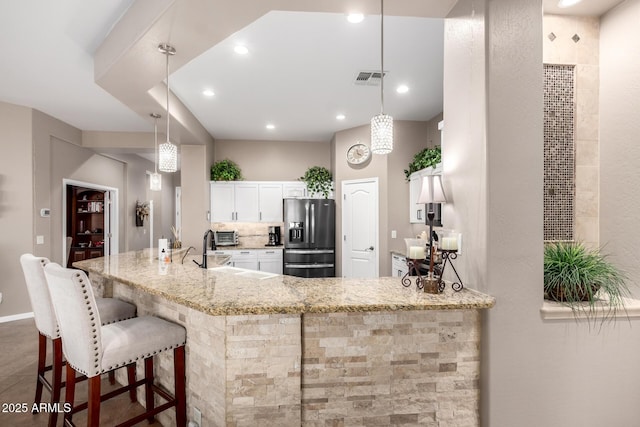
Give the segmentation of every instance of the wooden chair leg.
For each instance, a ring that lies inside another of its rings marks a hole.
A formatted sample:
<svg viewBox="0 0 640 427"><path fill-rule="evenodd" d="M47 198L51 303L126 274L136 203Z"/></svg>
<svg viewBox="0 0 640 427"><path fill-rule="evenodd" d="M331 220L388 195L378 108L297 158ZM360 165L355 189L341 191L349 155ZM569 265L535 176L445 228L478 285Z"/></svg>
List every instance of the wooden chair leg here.
<svg viewBox="0 0 640 427"><path fill-rule="evenodd" d="M67 362L66 369L66 374L65 397L65 403L69 406L65 409L64 418L64 424L65 426L67 421L71 421L73 411L76 380L76 372Z"/></svg>
<svg viewBox="0 0 640 427"><path fill-rule="evenodd" d="M136 365L134 362L133 364L127 365L127 369L128 385L133 385L136 381ZM136 388L132 388L129 392L131 402L136 402L137 400L136 392Z"/></svg>
<svg viewBox="0 0 640 427"><path fill-rule="evenodd" d="M87 426L99 426L100 414L101 386L101 375L96 375L96 376L88 378L88 411Z"/></svg>
<svg viewBox="0 0 640 427"><path fill-rule="evenodd" d="M53 340L53 357L52 368L51 403L56 404L60 401L62 368L63 364L62 342L60 338L58 338ZM57 410L52 410L49 415L49 427L56 427L58 413ZM51 406L55 408L55 405Z"/></svg>
<svg viewBox="0 0 640 427"><path fill-rule="evenodd" d="M186 394L185 383L185 347L183 346L174 349L174 380L176 404L176 427L185 427L187 422Z"/></svg>
<svg viewBox="0 0 640 427"><path fill-rule="evenodd" d="M115 376L115 371L110 371L109 373L108 371L108 376L109 382L112 386L113 385L116 383Z"/></svg>
<svg viewBox="0 0 640 427"><path fill-rule="evenodd" d="M153 389L152 387L154 379L153 366L153 356L144 359L145 377L145 398L146 410L147 412L153 410L155 406L154 401ZM147 419L149 423L154 422L154 417L150 415Z"/></svg>
<svg viewBox="0 0 640 427"><path fill-rule="evenodd" d="M45 377L44 376L46 364L46 351L47 337L39 332L38 345L38 354L37 377L36 390L34 402L38 407L41 402L43 385L41 377ZM32 412L37 413L38 411L34 409Z"/></svg>

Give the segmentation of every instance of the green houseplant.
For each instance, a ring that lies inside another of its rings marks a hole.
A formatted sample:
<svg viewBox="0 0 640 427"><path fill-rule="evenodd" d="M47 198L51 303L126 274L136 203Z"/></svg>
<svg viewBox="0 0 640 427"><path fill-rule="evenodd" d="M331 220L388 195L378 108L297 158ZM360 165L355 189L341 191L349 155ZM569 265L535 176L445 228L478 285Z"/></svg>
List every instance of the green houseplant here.
<svg viewBox="0 0 640 427"><path fill-rule="evenodd" d="M426 148L414 155L413 161L409 164L408 169L405 169L404 171L407 181L409 181L410 175L415 172L423 169L429 167L434 166L441 162L441 150L440 146L436 146L432 148Z"/></svg>
<svg viewBox="0 0 640 427"><path fill-rule="evenodd" d="M241 171L237 164L232 161L228 159L224 159L215 163L211 166L211 181L228 181L243 180L242 176Z"/></svg>
<svg viewBox="0 0 640 427"><path fill-rule="evenodd" d="M303 176L298 179L304 181L310 194L318 193L323 195L325 199L326 199L333 188L332 177L331 172L326 168L318 166L313 166L308 169Z"/></svg>
<svg viewBox="0 0 640 427"><path fill-rule="evenodd" d="M558 302L571 308L575 313L582 312L589 319L595 319L596 309L601 307L605 309L603 318L614 317L619 309L624 309L624 298L630 294L626 281L626 275L597 250L586 248L583 244L574 242L555 242L544 245L544 295L545 299Z"/></svg>

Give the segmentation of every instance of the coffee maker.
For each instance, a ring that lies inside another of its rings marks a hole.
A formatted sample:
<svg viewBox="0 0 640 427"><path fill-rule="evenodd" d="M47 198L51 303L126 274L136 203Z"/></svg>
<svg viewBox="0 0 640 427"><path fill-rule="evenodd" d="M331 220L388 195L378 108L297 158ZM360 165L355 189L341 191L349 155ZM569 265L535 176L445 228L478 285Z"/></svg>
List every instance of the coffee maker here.
<svg viewBox="0 0 640 427"><path fill-rule="evenodd" d="M279 226L269 226L268 229L268 242L265 246L278 246L282 245L281 240L281 227Z"/></svg>

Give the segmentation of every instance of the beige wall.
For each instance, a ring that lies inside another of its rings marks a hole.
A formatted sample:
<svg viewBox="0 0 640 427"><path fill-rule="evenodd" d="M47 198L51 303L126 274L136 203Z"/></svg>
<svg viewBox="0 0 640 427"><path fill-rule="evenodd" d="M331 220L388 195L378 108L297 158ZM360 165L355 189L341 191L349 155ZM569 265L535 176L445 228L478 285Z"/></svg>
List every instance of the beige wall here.
<svg viewBox="0 0 640 427"><path fill-rule="evenodd" d="M365 125L336 133L332 142L332 165L336 191L336 244L337 275L341 275L341 263L342 249L340 244L342 235L341 218L341 186L343 181L376 177L379 179L379 270L381 276L389 276L391 272L390 267L390 249L405 251L404 237L411 237L414 233L409 222L409 185L406 181L403 170L406 169L416 152L427 146L428 130L427 122L409 121L394 121L394 149L391 154L383 156L372 154L372 159L363 165L351 166L346 162L346 150L357 141L370 145L370 125ZM397 239L391 239L391 230L397 230Z"/></svg>
<svg viewBox="0 0 640 427"><path fill-rule="evenodd" d="M182 192L182 239L183 247L193 246L201 252L203 234L210 226L207 216L209 211L210 195L209 183L210 173L207 150L212 148L202 145L181 145L181 158L182 166L181 170Z"/></svg>
<svg viewBox="0 0 640 427"><path fill-rule="evenodd" d="M33 218L33 157L31 125L32 121L31 109L0 102L0 145L3 153L0 157L0 231L2 235L0 242L0 269L2 276L0 283L0 290L3 300L0 304L0 317L32 311L18 260L21 254L34 251L35 241Z"/></svg>
<svg viewBox="0 0 640 427"><path fill-rule="evenodd" d="M640 229L638 222L640 207L640 179L638 173L640 157L640 145L638 141L640 133L640 120L638 114L640 110L640 60L638 56L628 53L640 51L640 0L626 1L602 19L601 26L600 135L601 139L600 152L601 165L600 184L601 188L600 201L601 216L600 227L601 242L606 245L605 249L620 266L628 273L635 297L640 297L640 264L637 256L640 245Z"/></svg>
<svg viewBox="0 0 640 427"><path fill-rule="evenodd" d="M575 65L575 151L575 239L595 248L599 247L599 190L598 186L599 176L599 109L598 105L599 87L599 19L594 17L580 17L553 15L545 15L543 22L543 62L549 64L564 64ZM556 37L552 42L548 36L552 31ZM576 34L581 38L576 43L572 37Z"/></svg>
<svg viewBox="0 0 640 427"><path fill-rule="evenodd" d="M482 3L470 0L460 0L446 24L445 49L445 127L443 148L445 187L454 199L447 211L453 210L454 227L465 233L463 257L460 264L467 284L495 296L498 304L484 315L481 361L481 417L483 426L500 427L628 426L637 424L638 416L635 401L640 393L640 370L636 361L640 346L640 333L637 320L623 321L592 329L581 321L542 321L539 311L542 304L542 27L541 3L528 0L493 0ZM600 222L620 228L620 212L629 212L628 228L622 227L625 233L634 228L630 206L618 206L610 220L602 210ZM621 28L615 53L632 51L618 48L622 40L637 42L630 31L637 23L637 4L636 13L627 15L627 28ZM631 93L623 97L611 96L611 118L618 117L621 101L633 115L635 98ZM624 142L640 131L635 123L628 128ZM625 201L619 186L614 192L613 196ZM630 156L634 151L619 150L619 156ZM626 183L634 170L630 167L625 171ZM639 71L637 67L626 75L630 78ZM606 98L603 83L600 96ZM603 179L602 196L607 193ZM627 242L638 239L629 235Z"/></svg>
<svg viewBox="0 0 640 427"><path fill-rule="evenodd" d="M296 180L302 176L309 167L316 166L330 167L330 142L269 141L216 140L214 145L215 161L230 159L240 166L244 180L256 181L265 180L287 181Z"/></svg>
<svg viewBox="0 0 640 427"><path fill-rule="evenodd" d="M2 141L6 153L0 160L0 230L7 245L1 259L5 279L0 285L4 300L0 306L0 317L18 315L32 311L30 305L18 259L20 254L28 252L47 257L56 262L62 262L62 195L64 178L115 188L119 189L120 251L136 249L149 245L148 226L143 229L136 229L133 216L135 201L157 198L155 232L158 237L162 234L168 235L173 213L173 187L170 179L163 182L163 194L149 194L146 170L153 170L153 163L136 156L123 156L119 159L102 156L82 146L83 135L80 130L39 111L0 102L0 125L3 130ZM50 208L51 216L43 219L39 214L41 208ZM35 244L36 236L43 236L44 244ZM110 133L109 139L118 139L117 133ZM167 222L167 212L171 212L171 221Z"/></svg>

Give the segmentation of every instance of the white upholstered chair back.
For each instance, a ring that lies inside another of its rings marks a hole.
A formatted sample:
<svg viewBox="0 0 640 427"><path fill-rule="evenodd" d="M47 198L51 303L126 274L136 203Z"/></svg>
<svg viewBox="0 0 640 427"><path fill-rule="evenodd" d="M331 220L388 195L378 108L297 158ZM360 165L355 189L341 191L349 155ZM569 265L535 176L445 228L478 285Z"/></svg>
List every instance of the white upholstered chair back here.
<svg viewBox="0 0 640 427"><path fill-rule="evenodd" d="M44 269L55 314L58 323L63 345L63 352L67 360L76 370L90 377L98 375L101 370L102 349L101 342L101 322L90 282L84 271L64 268L55 263L49 263Z"/></svg>
<svg viewBox="0 0 640 427"><path fill-rule="evenodd" d="M34 315L36 326L40 333L54 340L59 337L58 327L52 305L44 272L44 268L49 262L48 258L41 257L37 257L31 254L24 254L20 257L20 261L25 279L26 284Z"/></svg>

